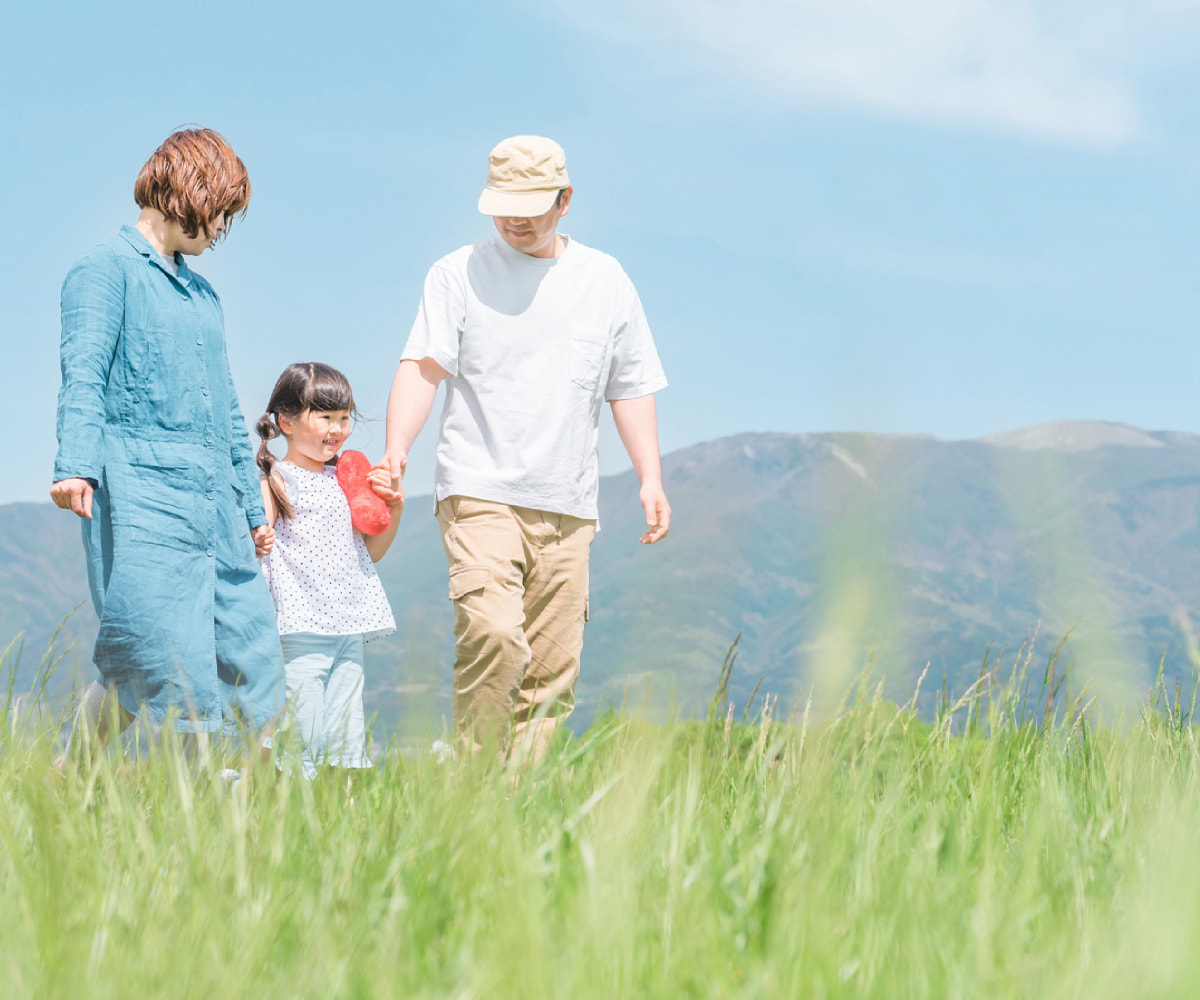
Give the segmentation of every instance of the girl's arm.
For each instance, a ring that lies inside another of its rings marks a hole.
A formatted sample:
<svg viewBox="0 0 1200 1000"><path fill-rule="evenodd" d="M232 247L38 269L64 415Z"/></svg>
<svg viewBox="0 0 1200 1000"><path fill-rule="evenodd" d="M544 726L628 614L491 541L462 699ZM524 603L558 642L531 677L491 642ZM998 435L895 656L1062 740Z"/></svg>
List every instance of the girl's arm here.
<svg viewBox="0 0 1200 1000"><path fill-rule="evenodd" d="M390 522L387 528L378 535L370 536L364 535L363 539L369 554L374 562L380 561L388 550L395 536L404 506L404 495L400 480L391 476L389 460L385 458L372 468L368 476L368 481L379 496L387 502L391 512Z"/></svg>
<svg viewBox="0 0 1200 1000"><path fill-rule="evenodd" d="M259 480L263 503L268 523L251 528L250 534L255 546L256 557L261 559L270 553L274 543L274 532L273 527L278 515L277 508L269 487L268 477L263 476Z"/></svg>
<svg viewBox="0 0 1200 1000"><path fill-rule="evenodd" d="M273 526L278 517L278 512L274 498L271 493L268 478L262 475L259 480L263 502L267 520L267 524ZM273 471L272 476L278 476Z"/></svg>

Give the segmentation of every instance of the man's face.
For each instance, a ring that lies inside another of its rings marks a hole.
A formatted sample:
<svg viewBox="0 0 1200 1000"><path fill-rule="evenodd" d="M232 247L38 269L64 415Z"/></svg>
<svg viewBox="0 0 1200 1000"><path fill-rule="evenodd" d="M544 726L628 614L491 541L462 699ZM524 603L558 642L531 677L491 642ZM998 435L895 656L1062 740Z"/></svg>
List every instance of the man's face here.
<svg viewBox="0 0 1200 1000"><path fill-rule="evenodd" d="M515 250L535 257L546 258L558 256L561 250L556 230L560 219L567 214L573 189L569 187L563 190L559 203L543 215L535 217L521 217L493 216L497 230L506 243Z"/></svg>

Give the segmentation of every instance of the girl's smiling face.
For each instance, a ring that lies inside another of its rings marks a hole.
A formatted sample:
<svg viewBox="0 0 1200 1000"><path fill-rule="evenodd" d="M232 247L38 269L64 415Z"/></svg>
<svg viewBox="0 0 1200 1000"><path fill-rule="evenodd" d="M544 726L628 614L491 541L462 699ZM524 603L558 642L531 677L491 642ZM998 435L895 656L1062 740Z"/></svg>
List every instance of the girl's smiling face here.
<svg viewBox="0 0 1200 1000"><path fill-rule="evenodd" d="M318 472L337 454L349 436L351 413L346 409L326 411L307 409L294 418L280 414L278 418L280 427L288 441L288 450L284 460L299 467Z"/></svg>

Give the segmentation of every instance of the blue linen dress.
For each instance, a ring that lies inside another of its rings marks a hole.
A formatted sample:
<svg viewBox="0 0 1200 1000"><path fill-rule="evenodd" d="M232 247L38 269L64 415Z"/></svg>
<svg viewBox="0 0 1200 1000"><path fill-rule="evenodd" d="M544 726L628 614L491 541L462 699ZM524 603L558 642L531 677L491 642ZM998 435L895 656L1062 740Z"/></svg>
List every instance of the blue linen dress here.
<svg viewBox="0 0 1200 1000"><path fill-rule="evenodd" d="M283 708L284 673L272 602L256 560L249 529L266 523L257 471L227 362L221 305L212 287L177 256L179 275L174 275L139 231L126 225L119 236L92 249L71 268L62 287L61 386L58 403L58 450L53 481L77 477L94 481L93 518L81 521L92 599L100 624L93 658L106 684L115 685L122 706L135 715L143 706L156 721L171 718L179 731L216 731L239 716L259 729Z"/></svg>

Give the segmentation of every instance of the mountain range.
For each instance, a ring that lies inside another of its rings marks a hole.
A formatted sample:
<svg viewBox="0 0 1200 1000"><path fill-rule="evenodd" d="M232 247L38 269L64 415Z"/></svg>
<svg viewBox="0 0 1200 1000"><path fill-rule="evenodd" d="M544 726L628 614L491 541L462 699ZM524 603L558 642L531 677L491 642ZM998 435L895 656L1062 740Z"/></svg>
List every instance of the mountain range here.
<svg viewBox="0 0 1200 1000"><path fill-rule="evenodd" d="M664 481L674 509L670 536L652 548L638 544L644 521L632 472L604 478L601 485L601 528L593 548L590 617L573 726L584 727L602 705L623 702L654 716L702 714L709 704L726 652L738 640L728 691L740 709L755 690L778 697L781 713L869 676L898 702L912 698L924 671L918 709L928 716L939 691L961 694L978 678L985 658L1008 676L1022 646L1037 683L1054 647L1069 633L1059 661L1076 690L1086 685L1117 713L1134 710L1160 671L1191 690L1200 589L1200 436L1072 420L960 442L910 435L747 433L699 444L663 456ZM368 645L366 702L382 733L437 736L448 724L452 613L431 497L410 497L396 541L379 569L400 626L394 636ZM22 633L25 647L13 679L16 690L26 690L52 633L72 607L84 603L62 626L60 642L75 644L49 689L58 698L89 669L94 630L76 519L48 504L7 504L0 519L0 640Z"/></svg>

